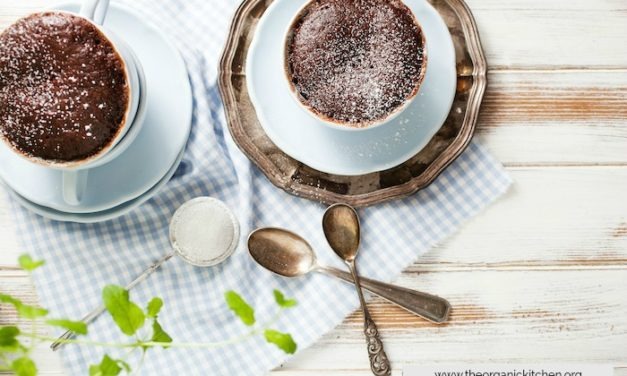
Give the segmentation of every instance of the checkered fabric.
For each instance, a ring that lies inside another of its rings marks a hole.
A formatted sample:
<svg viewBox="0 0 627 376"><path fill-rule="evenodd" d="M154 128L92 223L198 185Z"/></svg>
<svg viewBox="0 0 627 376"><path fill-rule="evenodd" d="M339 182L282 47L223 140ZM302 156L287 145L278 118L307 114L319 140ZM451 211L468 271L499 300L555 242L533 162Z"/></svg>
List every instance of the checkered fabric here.
<svg viewBox="0 0 627 376"><path fill-rule="evenodd" d="M101 303L101 287L112 283L125 285L170 249L168 241L168 222L175 209L189 199L200 196L213 196L226 202L238 215L243 236L236 252L226 263L212 268L195 268L174 257L132 291L131 298L144 304L151 296L160 296L166 301L159 320L177 342L215 342L239 336L248 330L225 306L223 295L229 288L238 291L256 308L256 315L262 321L271 317L276 310L271 289L277 288L298 300L299 306L285 312L274 326L279 330L292 333L300 351L311 345L359 305L354 289L349 285L320 274L289 280L275 276L255 264L247 253L243 238L254 228L265 226L285 227L301 234L315 247L322 262L342 266L325 242L320 223L325 206L292 196L273 186L245 157L234 144L228 133L216 81L217 65L232 15L238 5L237 0L126 0L126 4L172 37L186 61L194 94L193 128L184 158L175 176L156 196L128 215L103 223L87 225L55 222L38 217L15 204L14 210L21 246L35 257L45 259L48 263L33 276L42 306L50 308L52 316L79 318ZM458 229L463 223L505 192L511 181L500 164L475 142L429 187L408 198L360 210L363 227L363 241L359 260L360 272L365 276L390 281L420 255ZM281 364L288 356L258 336L238 344L210 350L171 349L150 351L139 374L150 375L259 375ZM105 351L97 347L68 345L60 352L69 374L86 374L88 365L99 361ZM89 327L89 338L100 341L118 341L123 338L109 316L103 315ZM135 364L135 353L128 360Z"/></svg>

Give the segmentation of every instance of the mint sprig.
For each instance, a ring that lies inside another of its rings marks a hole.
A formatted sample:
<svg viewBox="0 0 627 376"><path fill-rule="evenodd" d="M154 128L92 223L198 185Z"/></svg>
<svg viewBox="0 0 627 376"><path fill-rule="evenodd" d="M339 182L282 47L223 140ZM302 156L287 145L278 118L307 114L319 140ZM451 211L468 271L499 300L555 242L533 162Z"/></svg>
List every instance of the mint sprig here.
<svg viewBox="0 0 627 376"><path fill-rule="evenodd" d="M74 321L66 319L49 319L44 322L49 325L63 328L71 331L77 334L81 334L83 335L87 334L87 326L84 322L80 321Z"/></svg>
<svg viewBox="0 0 627 376"><path fill-rule="evenodd" d="M102 297L106 308L121 331L128 336L134 335L144 324L146 316L141 308L136 304L130 301L128 290L124 289L123 287L112 285L106 285L102 292Z"/></svg>
<svg viewBox="0 0 627 376"><path fill-rule="evenodd" d="M167 348L169 343L173 341L171 337L166 333L156 319L155 319L152 326L153 332L151 339L151 342L160 343L162 343L163 348Z"/></svg>
<svg viewBox="0 0 627 376"><path fill-rule="evenodd" d="M294 299L286 299L282 292L276 289L272 291L275 299L275 301L280 307L285 308L289 308L293 307L297 305L297 301Z"/></svg>
<svg viewBox="0 0 627 376"><path fill-rule="evenodd" d="M254 309L237 293L231 290L225 293L225 300L228 306L235 315L246 325L251 326L255 324L256 320L255 321Z"/></svg>
<svg viewBox="0 0 627 376"><path fill-rule="evenodd" d="M128 373L131 370L129 365L125 362L121 360L116 360L105 354L103 358L99 364L91 365L89 368L89 376L114 376L119 375L124 368Z"/></svg>
<svg viewBox="0 0 627 376"><path fill-rule="evenodd" d="M264 332L264 336L267 342L275 345L286 353L290 354L294 354L297 349L297 344L289 333L283 333L276 330L270 329L266 329Z"/></svg>
<svg viewBox="0 0 627 376"><path fill-rule="evenodd" d="M21 357L16 359L11 363L11 367L17 376L31 376L37 374L37 368L33 360L26 356Z"/></svg>
<svg viewBox="0 0 627 376"><path fill-rule="evenodd" d="M30 272L45 264L45 261L41 260L33 260L31 256L27 254L22 254L24 255L19 256L18 261L19 264L22 269L26 271Z"/></svg>
<svg viewBox="0 0 627 376"><path fill-rule="evenodd" d="M283 333L270 327L278 317L275 317L271 322L261 329L253 330L252 334L262 333L267 342L276 346L287 354L294 354L297 348L297 344L289 333ZM238 294L233 291L228 291L225 294L225 299L232 312L245 324L251 326L255 324L254 311L251 305L247 302ZM275 301L280 311L297 305L296 299L287 299L281 291L274 289L273 293Z"/></svg>
<svg viewBox="0 0 627 376"><path fill-rule="evenodd" d="M150 299L143 310L140 304L132 301L128 289L115 285L106 285L102 291L102 298L106 309L113 321L122 333L129 337L130 342L100 342L79 337L88 334L88 327L84 322L63 318L48 318L48 309L24 303L19 299L7 294L0 293L0 303L12 306L20 317L33 325L41 324L73 331L79 338L62 340L66 344L70 344L129 349L126 356L117 359L105 353L99 363L89 365L89 376L115 376L124 373L130 374L132 370L127 358L137 351L142 351L141 361L151 348L158 347L166 349L171 347L211 349L244 341L253 336L262 335L268 343L289 354L293 354L298 347L291 335L277 330L272 327L283 311L297 305L296 299L286 298L280 290L273 290L273 297L279 311L265 324L259 324L256 319L254 309L241 295L234 291L227 291L224 295L226 305L242 323L251 328L247 334L215 343L196 343L176 342L165 330L158 319L164 305L163 299L156 297ZM39 335L35 330L23 330L15 325L0 326L0 372L12 371L19 376L36 376L38 371L35 362L29 357L37 343L53 341L57 338ZM30 273L44 265L44 260L35 260L28 255L21 255L18 261L24 271Z"/></svg>
<svg viewBox="0 0 627 376"><path fill-rule="evenodd" d="M151 299L147 305L146 313L147 317L152 318L156 318L161 309L163 305L163 301L161 298L155 297Z"/></svg>
<svg viewBox="0 0 627 376"><path fill-rule="evenodd" d="M17 351L19 346L19 342L16 337L20 334L20 330L15 326L5 326L0 328L0 351L11 352Z"/></svg>
<svg viewBox="0 0 627 376"><path fill-rule="evenodd" d="M20 300L11 296L6 294L0 293L0 303L6 303L12 305L16 310L20 318L29 319L34 319L48 315L48 311L45 309L31 305L25 304Z"/></svg>

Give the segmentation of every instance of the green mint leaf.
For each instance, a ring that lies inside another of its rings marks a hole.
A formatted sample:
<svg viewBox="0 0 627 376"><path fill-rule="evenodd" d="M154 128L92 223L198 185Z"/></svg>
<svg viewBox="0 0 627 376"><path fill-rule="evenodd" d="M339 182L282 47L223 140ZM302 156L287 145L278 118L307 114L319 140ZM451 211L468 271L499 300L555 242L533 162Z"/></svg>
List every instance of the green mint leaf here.
<svg viewBox="0 0 627 376"><path fill-rule="evenodd" d="M114 376L119 375L122 369L118 363L120 362L113 359L106 354L105 354L100 364L95 365L91 365L89 369L89 376ZM129 366L126 363L125 366Z"/></svg>
<svg viewBox="0 0 627 376"><path fill-rule="evenodd" d="M131 374L131 369L130 365L126 362L120 359L118 359L117 362L117 364L123 368L126 372L127 373Z"/></svg>
<svg viewBox="0 0 627 376"><path fill-rule="evenodd" d="M297 305L297 301L294 299L286 299L282 292L276 289L273 290L275 300L278 306L282 307L283 308L289 308L293 307Z"/></svg>
<svg viewBox="0 0 627 376"><path fill-rule="evenodd" d="M23 318L32 319L45 316L48 314L48 310L34 306L22 304L21 306L17 307L16 306L17 310L19 316Z"/></svg>
<svg viewBox="0 0 627 376"><path fill-rule="evenodd" d="M123 333L130 336L135 334L137 330L143 326L145 321L145 315L141 308L136 304L130 301L128 290L116 285L106 285L102 292L104 304L107 310L111 315L113 319Z"/></svg>
<svg viewBox="0 0 627 376"><path fill-rule="evenodd" d="M20 344L19 341L16 340L13 344L7 345L6 346L0 345L0 353L12 353L23 352L25 351L25 347Z"/></svg>
<svg viewBox="0 0 627 376"><path fill-rule="evenodd" d="M15 326L4 326L0 328L0 351L5 352L13 352L19 350L19 342L16 337L20 334L19 329Z"/></svg>
<svg viewBox="0 0 627 376"><path fill-rule="evenodd" d="M289 333L282 333L278 331L272 329L268 329L264 331L264 336L267 342L275 345L288 354L294 354L297 349L297 345Z"/></svg>
<svg viewBox="0 0 627 376"><path fill-rule="evenodd" d="M73 332L77 334L83 334L83 335L87 334L87 326L84 322L80 321L75 321L64 319L50 319L45 322L50 325L64 328Z"/></svg>
<svg viewBox="0 0 627 376"><path fill-rule="evenodd" d="M245 325L251 326L255 324L254 309L238 294L231 290L225 293L225 299L228 306L241 320Z"/></svg>
<svg viewBox="0 0 627 376"><path fill-rule="evenodd" d="M37 373L37 369L35 363L28 357L24 356L16 359L11 363L11 368L17 376L35 376Z"/></svg>
<svg viewBox="0 0 627 376"><path fill-rule="evenodd" d="M168 347L167 343L171 343L172 339L163 329L156 319L155 319L152 326L153 330L153 333L151 338L151 342L153 342L164 343L163 347L166 348Z"/></svg>
<svg viewBox="0 0 627 376"><path fill-rule="evenodd" d="M9 295L0 293L0 303L7 303L13 305L17 311L19 317L29 319L33 319L47 315L48 311L45 309L30 305L25 304L20 300Z"/></svg>
<svg viewBox="0 0 627 376"><path fill-rule="evenodd" d="M13 305L17 310L17 307L23 305L23 303L18 299L6 294L0 293L0 303L5 303Z"/></svg>
<svg viewBox="0 0 627 376"><path fill-rule="evenodd" d="M161 309L163 305L163 301L161 298L155 297L151 299L147 306L147 316L150 318L156 318Z"/></svg>
<svg viewBox="0 0 627 376"><path fill-rule="evenodd" d="M34 270L43 265L44 265L45 261L41 260L36 261L32 259L30 255L26 254L22 254L24 255L19 256L18 260L19 264L23 270L30 272Z"/></svg>
<svg viewBox="0 0 627 376"><path fill-rule="evenodd" d="M18 327L14 326L4 326L0 327L0 346L7 345L14 341L17 336L18 336L20 332Z"/></svg>

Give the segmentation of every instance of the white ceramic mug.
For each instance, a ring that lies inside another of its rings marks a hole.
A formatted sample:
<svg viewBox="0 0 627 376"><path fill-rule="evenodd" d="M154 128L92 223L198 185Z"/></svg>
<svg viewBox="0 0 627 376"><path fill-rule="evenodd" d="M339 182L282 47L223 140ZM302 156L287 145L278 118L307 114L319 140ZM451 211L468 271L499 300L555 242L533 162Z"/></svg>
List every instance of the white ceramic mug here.
<svg viewBox="0 0 627 376"><path fill-rule="evenodd" d="M62 188L64 200L71 205L80 205L86 189L89 169L105 164L119 155L122 139L126 147L132 140L124 138L134 121L141 96L138 70L141 66L128 46L117 37L102 27L109 5L109 0L84 0L78 15L89 21L107 37L122 60L129 86L129 101L123 124L114 139L105 147L96 154L86 159L64 163L48 163L51 168L63 169L62 180ZM141 122L137 122L136 126L141 125Z"/></svg>
<svg viewBox="0 0 627 376"><path fill-rule="evenodd" d="M64 200L68 205L76 206L81 204L87 185L89 170L109 162L121 154L130 145L137 135L142 124L145 113L145 104L140 107L140 98L146 83L139 81L144 77L141 65L127 44L101 26L104 21L109 5L109 0L84 0L78 15L72 12L72 15L81 17L98 29L111 43L115 51L121 59L129 87L129 99L123 122L117 133L109 143L95 154L84 159L73 161L62 161L48 160L27 155L19 150L3 137L0 137L17 155L41 166L62 171L62 192ZM62 12L55 9L54 12ZM133 130L129 132L131 126Z"/></svg>
<svg viewBox="0 0 627 376"><path fill-rule="evenodd" d="M310 6L310 2L306 2L297 12L284 33L284 37L285 45L283 51L283 57L285 73L285 79L293 98L299 106L302 109L309 115L317 119L320 123L335 129L357 132L367 130L383 125L396 117L404 111L412 102L417 96L425 77L427 66L427 44L424 33L420 24L413 13L412 14L414 21L420 30L421 34L423 50L423 60L422 67L416 88L405 100L402 104L384 117L380 119L372 121L361 127L351 126L342 122L338 121L322 116L314 111L302 102L291 80L287 66L288 56L288 46L294 26L300 19L308 6Z"/></svg>
<svg viewBox="0 0 627 376"><path fill-rule="evenodd" d="M79 12L78 16L89 22L101 32L112 44L115 51L121 59L129 87L129 99L123 122L117 133L109 143L95 154L84 159L73 161L58 161L32 157L18 150L9 142L3 138L2 139L18 155L32 162L42 166L62 171L62 189L63 197L66 203L73 206L80 205L84 195L87 184L89 170L109 162L121 154L131 143L138 134L143 121L145 106L140 106L140 96L146 94L141 92L144 85L140 81L143 76L141 65L127 44L101 26L104 21L109 5L109 0L84 0ZM128 132L132 126L133 130ZM63 12L55 10L54 12Z"/></svg>

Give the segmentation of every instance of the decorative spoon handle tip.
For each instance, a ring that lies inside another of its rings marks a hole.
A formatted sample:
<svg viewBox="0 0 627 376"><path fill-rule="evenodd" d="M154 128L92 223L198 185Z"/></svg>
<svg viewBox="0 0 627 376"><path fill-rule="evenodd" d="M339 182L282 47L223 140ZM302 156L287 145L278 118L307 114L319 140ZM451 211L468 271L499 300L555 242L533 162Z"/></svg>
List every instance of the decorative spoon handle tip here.
<svg viewBox="0 0 627 376"><path fill-rule="evenodd" d="M379 333L375 323L366 311L364 333L366 337L371 370L375 376L386 376L391 375L391 366L384 349L382 341L379 337Z"/></svg>

